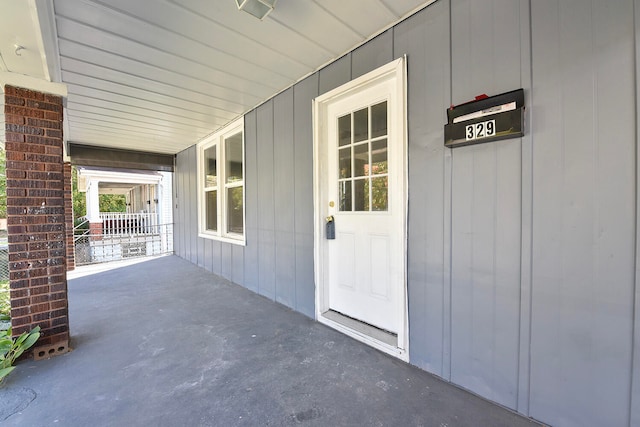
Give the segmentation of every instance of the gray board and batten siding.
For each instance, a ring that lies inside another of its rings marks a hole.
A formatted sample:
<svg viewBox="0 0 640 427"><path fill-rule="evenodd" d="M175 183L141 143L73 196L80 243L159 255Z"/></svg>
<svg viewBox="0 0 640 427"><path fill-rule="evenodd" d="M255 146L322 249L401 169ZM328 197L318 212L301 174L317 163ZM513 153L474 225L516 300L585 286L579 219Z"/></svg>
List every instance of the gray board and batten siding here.
<svg viewBox="0 0 640 427"><path fill-rule="evenodd" d="M315 97L406 54L408 66L408 173L409 183L407 261L410 363L539 421L559 426L640 426L640 287L636 286L638 274L638 144L637 38L640 34L640 0L439 0L245 115L246 163L246 247L197 237L196 147L178 153L176 164L175 253L226 278L307 315L314 317L313 192L313 140L312 101ZM452 149L442 146L447 106L463 103L482 93L493 95L520 88L525 89L525 137Z"/></svg>

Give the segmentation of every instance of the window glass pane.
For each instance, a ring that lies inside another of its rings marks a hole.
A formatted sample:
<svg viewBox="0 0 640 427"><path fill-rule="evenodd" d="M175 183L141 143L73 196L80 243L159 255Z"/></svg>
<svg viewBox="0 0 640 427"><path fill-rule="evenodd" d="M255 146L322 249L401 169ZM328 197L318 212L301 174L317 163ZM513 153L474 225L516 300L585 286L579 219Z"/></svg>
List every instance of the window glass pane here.
<svg viewBox="0 0 640 427"><path fill-rule="evenodd" d="M227 232L243 234L243 187L240 187L227 188Z"/></svg>
<svg viewBox="0 0 640 427"><path fill-rule="evenodd" d="M387 101L371 106L371 138L374 138L387 135Z"/></svg>
<svg viewBox="0 0 640 427"><path fill-rule="evenodd" d="M351 147L347 147L339 150L339 178L351 178Z"/></svg>
<svg viewBox="0 0 640 427"><path fill-rule="evenodd" d="M362 179L354 180L354 211L369 211L369 179Z"/></svg>
<svg viewBox="0 0 640 427"><path fill-rule="evenodd" d="M342 211L352 211L352 193L351 188L352 182L349 180L345 181L338 182L339 188L339 195L340 199L339 210Z"/></svg>
<svg viewBox="0 0 640 427"><path fill-rule="evenodd" d="M218 230L217 219L217 191L206 191L206 230L216 231Z"/></svg>
<svg viewBox="0 0 640 427"><path fill-rule="evenodd" d="M243 156L242 149L242 132L241 132L225 139L225 150L226 162L225 166L226 179L226 183L241 181L243 180L242 165Z"/></svg>
<svg viewBox="0 0 640 427"><path fill-rule="evenodd" d="M368 143L358 145L354 146L354 176L367 176L369 173L369 156Z"/></svg>
<svg viewBox="0 0 640 427"><path fill-rule="evenodd" d="M384 177L372 178L372 211L386 211L388 208L388 177Z"/></svg>
<svg viewBox="0 0 640 427"><path fill-rule="evenodd" d="M353 113L354 121L354 142L362 141L368 139L368 108L364 108L366 109L359 110Z"/></svg>
<svg viewBox="0 0 640 427"><path fill-rule="evenodd" d="M217 166L216 145L214 145L204 150L204 156L205 178L205 187L213 187L217 186Z"/></svg>
<svg viewBox="0 0 640 427"><path fill-rule="evenodd" d="M351 115L349 114L338 118L338 136L339 146L347 145L351 143Z"/></svg>
<svg viewBox="0 0 640 427"><path fill-rule="evenodd" d="M372 175L388 173L387 150L387 139L382 139L371 143L372 147Z"/></svg>

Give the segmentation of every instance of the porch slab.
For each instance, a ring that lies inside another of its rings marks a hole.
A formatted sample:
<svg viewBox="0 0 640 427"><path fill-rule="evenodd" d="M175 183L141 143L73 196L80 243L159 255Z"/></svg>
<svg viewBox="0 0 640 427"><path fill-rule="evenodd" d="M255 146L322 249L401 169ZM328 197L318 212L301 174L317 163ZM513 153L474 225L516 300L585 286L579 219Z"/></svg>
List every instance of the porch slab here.
<svg viewBox="0 0 640 427"><path fill-rule="evenodd" d="M231 283L175 256L168 256L83 276L81 268L69 282L70 320L73 352L47 360L22 362L6 382L6 390L33 390L36 396L32 402L2 422L8 426L43 425L72 426L284 426L299 424L313 426L532 426L539 424L446 383L423 371L362 344L285 307Z"/></svg>

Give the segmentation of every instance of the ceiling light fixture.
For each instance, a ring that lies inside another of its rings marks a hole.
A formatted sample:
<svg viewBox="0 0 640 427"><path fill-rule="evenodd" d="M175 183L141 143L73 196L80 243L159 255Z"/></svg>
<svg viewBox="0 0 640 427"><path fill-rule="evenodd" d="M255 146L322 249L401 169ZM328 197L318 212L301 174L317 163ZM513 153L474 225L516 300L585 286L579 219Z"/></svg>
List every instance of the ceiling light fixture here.
<svg viewBox="0 0 640 427"><path fill-rule="evenodd" d="M274 8L275 4L277 0L236 0L237 8L246 12L261 20L263 20Z"/></svg>

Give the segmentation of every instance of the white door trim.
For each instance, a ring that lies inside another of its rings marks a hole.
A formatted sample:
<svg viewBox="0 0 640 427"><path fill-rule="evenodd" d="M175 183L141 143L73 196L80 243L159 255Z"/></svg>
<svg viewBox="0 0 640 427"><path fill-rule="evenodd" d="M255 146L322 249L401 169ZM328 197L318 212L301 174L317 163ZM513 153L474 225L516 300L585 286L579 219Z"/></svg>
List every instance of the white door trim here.
<svg viewBox="0 0 640 427"><path fill-rule="evenodd" d="M314 183L314 263L316 320L342 332L351 337L384 352L406 361L409 361L407 283L407 256L406 252L407 242L407 201L408 197L407 148L406 66L406 58L400 58L317 97L313 103L314 137L314 161L313 165ZM325 237L325 219L328 214L329 201L323 189L323 181L327 175L325 164L327 155L325 134L327 130L326 118L328 105L332 102L352 95L365 88L384 80L392 80L395 86L396 102L397 107L390 118L402 131L402 150L403 178L400 190L403 194L403 217L402 232L404 251L403 262L402 289L399 301L403 318L397 338L398 346L393 346L327 318L322 314L329 309L328 295L325 289L324 264L327 260Z"/></svg>

